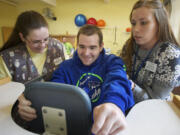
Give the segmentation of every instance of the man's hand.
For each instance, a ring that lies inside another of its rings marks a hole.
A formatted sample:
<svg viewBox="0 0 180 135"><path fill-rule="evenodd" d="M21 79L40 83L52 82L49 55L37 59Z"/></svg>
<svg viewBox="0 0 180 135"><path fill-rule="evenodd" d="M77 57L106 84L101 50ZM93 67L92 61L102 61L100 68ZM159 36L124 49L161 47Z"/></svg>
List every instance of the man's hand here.
<svg viewBox="0 0 180 135"><path fill-rule="evenodd" d="M19 103L18 108L18 112L21 118L27 121L31 121L37 117L36 112L36 110L34 108L30 107L31 103L30 101L25 98L23 94L18 98Z"/></svg>
<svg viewBox="0 0 180 135"><path fill-rule="evenodd" d="M92 129L92 133L94 133L96 135L115 135L125 128L127 124L125 118L125 117L123 113L120 109L119 107L112 103L104 103L94 108L94 123Z"/></svg>

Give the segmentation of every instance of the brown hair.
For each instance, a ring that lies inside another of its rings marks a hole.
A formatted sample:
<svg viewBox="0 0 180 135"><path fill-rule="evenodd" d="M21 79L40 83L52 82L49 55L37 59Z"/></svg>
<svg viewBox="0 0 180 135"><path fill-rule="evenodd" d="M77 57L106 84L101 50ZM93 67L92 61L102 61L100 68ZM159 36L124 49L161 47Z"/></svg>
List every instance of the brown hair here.
<svg viewBox="0 0 180 135"><path fill-rule="evenodd" d="M5 44L4 44L2 49L0 50L4 50L6 49L20 44L24 42L20 39L19 33L22 33L24 37L24 38L28 35L30 30L35 29L37 29L43 27L48 27L48 25L44 17L39 13L35 11L26 11L24 12L19 15L15 24L15 26L9 38Z"/></svg>
<svg viewBox="0 0 180 135"><path fill-rule="evenodd" d="M168 41L177 45L179 45L174 35L171 27L169 21L168 14L163 4L160 0L140 0L136 2L133 7L130 16L130 22L131 20L133 11L136 9L143 7L148 7L146 8L152 9L153 13L158 25L158 41L160 41L164 42ZM131 72L132 62L132 57L134 53L133 46L133 45L135 42L133 38L132 32L131 31L131 36L126 42L124 46L120 55L123 59L126 65L128 74Z"/></svg>
<svg viewBox="0 0 180 135"><path fill-rule="evenodd" d="M101 45L103 41L103 35L100 29L101 28L96 27L98 26L92 25L87 24L82 27L80 29L77 35L77 44L79 42L79 38L80 34L81 34L85 35L90 36L94 34L97 34L99 38L99 45Z"/></svg>

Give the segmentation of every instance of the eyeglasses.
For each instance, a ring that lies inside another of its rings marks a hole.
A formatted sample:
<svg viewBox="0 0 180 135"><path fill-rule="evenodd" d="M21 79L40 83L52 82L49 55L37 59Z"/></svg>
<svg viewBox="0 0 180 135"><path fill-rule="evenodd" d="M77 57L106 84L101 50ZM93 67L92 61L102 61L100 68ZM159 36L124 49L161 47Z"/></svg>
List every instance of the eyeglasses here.
<svg viewBox="0 0 180 135"><path fill-rule="evenodd" d="M40 45L44 43L47 44L49 40L49 37L46 38L42 40L32 40L26 39L28 42L36 46Z"/></svg>

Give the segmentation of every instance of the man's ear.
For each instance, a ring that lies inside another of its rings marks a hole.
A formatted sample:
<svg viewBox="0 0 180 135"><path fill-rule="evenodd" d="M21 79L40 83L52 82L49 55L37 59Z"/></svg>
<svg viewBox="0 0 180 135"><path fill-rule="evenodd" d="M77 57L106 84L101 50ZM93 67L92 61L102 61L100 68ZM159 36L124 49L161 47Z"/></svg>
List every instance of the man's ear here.
<svg viewBox="0 0 180 135"><path fill-rule="evenodd" d="M100 46L101 52L103 50L104 46L104 42L102 42Z"/></svg>
<svg viewBox="0 0 180 135"><path fill-rule="evenodd" d="M20 38L24 43L25 41L25 39L22 33L20 32L19 34Z"/></svg>

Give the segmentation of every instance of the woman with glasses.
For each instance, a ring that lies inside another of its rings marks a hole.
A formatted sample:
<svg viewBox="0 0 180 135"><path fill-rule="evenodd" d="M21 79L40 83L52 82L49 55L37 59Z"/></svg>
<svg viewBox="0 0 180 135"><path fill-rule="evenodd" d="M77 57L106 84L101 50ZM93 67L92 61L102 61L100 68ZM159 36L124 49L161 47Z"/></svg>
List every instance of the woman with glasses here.
<svg viewBox="0 0 180 135"><path fill-rule="evenodd" d="M18 82L25 83L31 80L40 76L44 76L44 80L48 80L52 77L51 76L52 73L65 58L64 59L63 45L59 42L56 40L49 37L48 25L46 21L42 15L37 12L33 11L25 11L18 16L15 26L12 33L7 42L6 42L1 50L0 55L0 79L5 77L9 77L14 81Z"/></svg>
<svg viewBox="0 0 180 135"><path fill-rule="evenodd" d="M134 97L136 103L144 100L151 99L163 99L167 100L170 99L170 94L172 90L176 87L180 86L180 50L179 45L176 40L170 26L167 13L161 1L159 0L138 0L135 4L130 15L130 20L132 27L132 31L130 39L128 40L123 48L121 56L126 64L127 70L128 73L133 85L132 86Z"/></svg>
<svg viewBox="0 0 180 135"><path fill-rule="evenodd" d="M15 26L11 35L8 40L4 45L0 53L0 79L6 77L10 77L12 81L24 83L26 84L30 81L40 77L43 77L44 80L50 80L52 73L65 58L64 56L63 45L58 41L49 37L48 25L46 21L42 15L37 12L33 11L25 11L18 16ZM30 101L25 99L23 93L19 98L13 110L13 117L18 124L27 129L28 129L27 124L22 120L17 112L22 113L27 110L22 110L20 106L29 105L32 103ZM30 108L30 112L34 112L34 109ZM17 103L20 107L20 108L17 107Z"/></svg>

